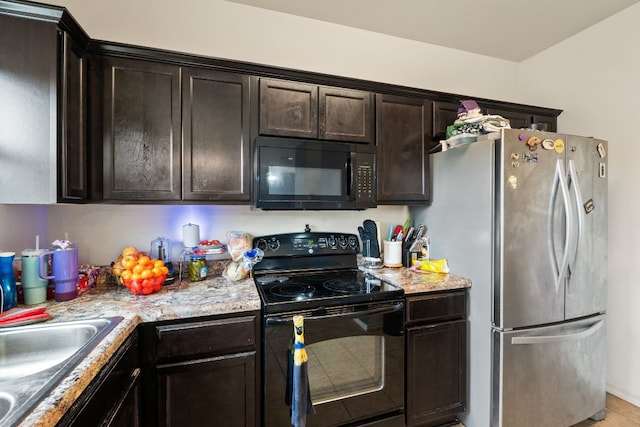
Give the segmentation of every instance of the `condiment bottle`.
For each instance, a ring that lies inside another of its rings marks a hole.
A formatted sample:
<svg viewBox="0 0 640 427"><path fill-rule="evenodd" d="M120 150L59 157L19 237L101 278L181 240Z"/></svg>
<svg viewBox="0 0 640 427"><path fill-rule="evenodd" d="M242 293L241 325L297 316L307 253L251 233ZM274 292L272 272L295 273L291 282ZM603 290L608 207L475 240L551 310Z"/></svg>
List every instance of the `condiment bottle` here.
<svg viewBox="0 0 640 427"><path fill-rule="evenodd" d="M208 272L207 266L206 259L205 255L191 255L188 266L188 272L189 280L193 282L204 280L207 276Z"/></svg>

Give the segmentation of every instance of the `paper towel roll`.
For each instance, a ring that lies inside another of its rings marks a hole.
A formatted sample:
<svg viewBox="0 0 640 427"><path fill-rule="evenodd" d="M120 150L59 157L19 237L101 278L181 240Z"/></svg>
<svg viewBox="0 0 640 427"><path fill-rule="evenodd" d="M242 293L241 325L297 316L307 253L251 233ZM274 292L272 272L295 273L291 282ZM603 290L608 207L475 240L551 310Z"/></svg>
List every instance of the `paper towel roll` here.
<svg viewBox="0 0 640 427"><path fill-rule="evenodd" d="M183 245L186 247L195 247L199 244L200 240L199 231L199 225L189 223L182 226L182 230L183 236Z"/></svg>

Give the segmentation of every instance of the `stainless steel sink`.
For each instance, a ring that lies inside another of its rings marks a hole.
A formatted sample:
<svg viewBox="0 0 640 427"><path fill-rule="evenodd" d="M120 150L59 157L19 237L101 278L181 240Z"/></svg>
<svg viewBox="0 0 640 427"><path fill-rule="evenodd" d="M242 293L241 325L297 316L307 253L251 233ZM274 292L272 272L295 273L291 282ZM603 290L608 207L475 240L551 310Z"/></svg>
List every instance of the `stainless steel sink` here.
<svg viewBox="0 0 640 427"><path fill-rule="evenodd" d="M107 334L121 321L123 317L111 317L83 320L15 327L0 330L0 425L12 426L27 414L102 341Z"/></svg>

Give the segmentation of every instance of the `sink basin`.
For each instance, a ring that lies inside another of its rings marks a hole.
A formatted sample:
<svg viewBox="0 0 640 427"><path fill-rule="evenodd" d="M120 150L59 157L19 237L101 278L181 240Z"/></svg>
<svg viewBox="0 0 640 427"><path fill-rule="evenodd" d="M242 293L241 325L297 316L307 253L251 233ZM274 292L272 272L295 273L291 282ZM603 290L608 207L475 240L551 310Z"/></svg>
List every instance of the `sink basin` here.
<svg viewBox="0 0 640 427"><path fill-rule="evenodd" d="M0 330L0 425L14 425L38 403L91 352L122 319L122 317L111 317L83 320L14 327Z"/></svg>

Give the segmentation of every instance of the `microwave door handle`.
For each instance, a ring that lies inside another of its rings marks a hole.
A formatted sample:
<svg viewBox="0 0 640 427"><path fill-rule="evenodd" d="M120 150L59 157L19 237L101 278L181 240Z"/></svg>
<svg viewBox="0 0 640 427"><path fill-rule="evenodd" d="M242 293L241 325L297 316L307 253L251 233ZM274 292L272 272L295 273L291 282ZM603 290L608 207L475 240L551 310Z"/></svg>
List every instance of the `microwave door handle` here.
<svg viewBox="0 0 640 427"><path fill-rule="evenodd" d="M345 193L350 199L355 192L353 188L354 178L353 173L354 153L351 153L349 157L346 160L344 164L344 172L347 179L345 181L346 188L345 189Z"/></svg>

